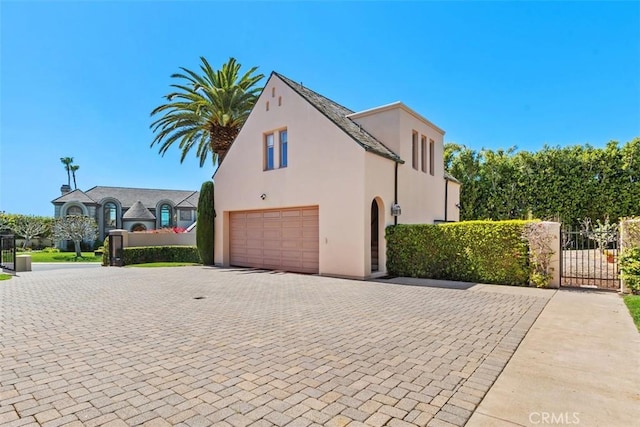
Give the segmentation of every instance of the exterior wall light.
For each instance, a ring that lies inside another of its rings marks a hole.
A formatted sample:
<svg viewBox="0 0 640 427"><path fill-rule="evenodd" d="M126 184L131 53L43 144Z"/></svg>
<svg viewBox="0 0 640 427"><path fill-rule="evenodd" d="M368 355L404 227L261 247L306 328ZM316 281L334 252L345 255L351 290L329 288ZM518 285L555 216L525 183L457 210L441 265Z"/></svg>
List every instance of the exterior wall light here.
<svg viewBox="0 0 640 427"><path fill-rule="evenodd" d="M260 196L261 199L264 200L268 197L267 196L265 193L262 193Z"/></svg>
<svg viewBox="0 0 640 427"><path fill-rule="evenodd" d="M397 204L393 204L391 207L391 215L393 216L397 216L401 215L401 209L400 205Z"/></svg>

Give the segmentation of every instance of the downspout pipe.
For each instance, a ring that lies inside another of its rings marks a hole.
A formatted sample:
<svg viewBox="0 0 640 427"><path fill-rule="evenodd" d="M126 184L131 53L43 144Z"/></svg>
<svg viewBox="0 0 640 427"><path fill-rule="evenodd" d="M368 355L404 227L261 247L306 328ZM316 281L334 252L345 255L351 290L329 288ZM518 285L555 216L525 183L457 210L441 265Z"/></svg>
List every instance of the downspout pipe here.
<svg viewBox="0 0 640 427"><path fill-rule="evenodd" d="M395 162L394 184L394 204L397 205L398 203L398 162ZM396 214L394 217L394 225L398 225L398 217Z"/></svg>

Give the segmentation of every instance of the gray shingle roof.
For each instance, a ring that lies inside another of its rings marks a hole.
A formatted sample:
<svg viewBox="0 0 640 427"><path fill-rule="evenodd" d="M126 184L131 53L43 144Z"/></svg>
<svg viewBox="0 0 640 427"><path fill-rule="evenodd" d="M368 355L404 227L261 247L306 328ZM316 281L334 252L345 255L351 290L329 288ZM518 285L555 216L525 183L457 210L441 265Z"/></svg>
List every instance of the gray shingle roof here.
<svg viewBox="0 0 640 427"><path fill-rule="evenodd" d="M138 201L142 202L144 206L155 209L159 201L167 200L177 207L197 207L197 202L199 195L199 191L181 190L170 190L99 186L96 186L84 192L78 190L66 194L52 201L55 203L63 203L73 200L77 200L79 196L73 196L77 192L82 193L88 199L88 203L99 203L106 198L112 198L116 199L120 202L123 209L131 208ZM195 199L195 204L191 202Z"/></svg>
<svg viewBox="0 0 640 427"><path fill-rule="evenodd" d="M199 199L199 192L193 192L192 194L178 204L176 207L185 208L197 208L198 203Z"/></svg>
<svg viewBox="0 0 640 427"><path fill-rule="evenodd" d="M126 211L122 218L128 220L155 220L156 218L143 204L141 201L137 201Z"/></svg>
<svg viewBox="0 0 640 427"><path fill-rule="evenodd" d="M399 156L370 134L356 123L346 116L355 112L299 84L276 72L271 73L276 76L306 100L366 150L398 162L403 163Z"/></svg>
<svg viewBox="0 0 640 427"><path fill-rule="evenodd" d="M76 201L85 204L97 204L97 202L90 197L84 192L80 190L76 189L57 198L52 201L54 203L64 203L72 201Z"/></svg>

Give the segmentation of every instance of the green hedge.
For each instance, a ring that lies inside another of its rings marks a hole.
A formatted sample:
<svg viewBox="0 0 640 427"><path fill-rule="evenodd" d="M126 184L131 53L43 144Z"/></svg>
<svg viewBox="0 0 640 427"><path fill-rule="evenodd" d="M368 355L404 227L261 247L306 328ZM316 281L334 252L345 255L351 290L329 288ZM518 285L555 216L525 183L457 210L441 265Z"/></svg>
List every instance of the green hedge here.
<svg viewBox="0 0 640 427"><path fill-rule="evenodd" d="M524 227L527 221L513 220L511 221L472 221L432 225L399 225L387 227L387 267L389 274L397 276L415 277L513 285L528 285L530 271L528 259L528 247L522 236Z"/></svg>
<svg viewBox="0 0 640 427"><path fill-rule="evenodd" d="M124 248L123 255L123 260L125 265L159 262L176 262L201 263L200 255L196 246L148 246L146 247L132 247Z"/></svg>

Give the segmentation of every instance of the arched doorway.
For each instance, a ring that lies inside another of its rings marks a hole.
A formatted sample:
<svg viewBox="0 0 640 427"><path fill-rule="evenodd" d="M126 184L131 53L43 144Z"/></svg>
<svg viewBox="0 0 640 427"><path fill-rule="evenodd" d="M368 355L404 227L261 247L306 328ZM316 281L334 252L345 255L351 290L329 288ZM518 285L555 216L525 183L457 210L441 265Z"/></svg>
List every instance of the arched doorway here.
<svg viewBox="0 0 640 427"><path fill-rule="evenodd" d="M147 228L144 224L138 223L134 225L133 225L131 229L132 232L143 232L147 230Z"/></svg>
<svg viewBox="0 0 640 427"><path fill-rule="evenodd" d="M375 272L379 271L379 209L377 201L374 199L371 205L371 221L370 225L371 229L371 271Z"/></svg>

